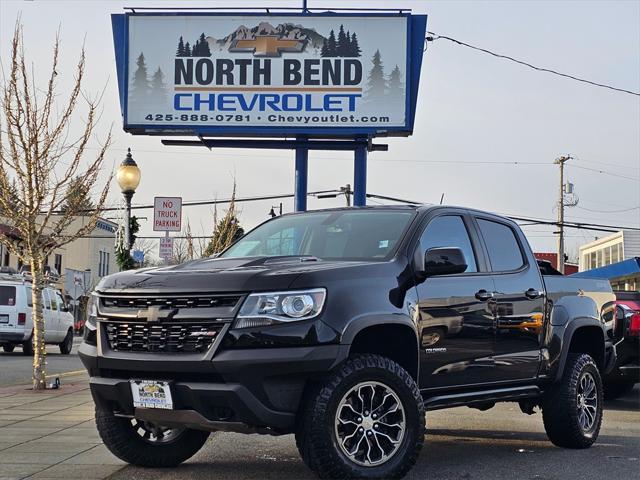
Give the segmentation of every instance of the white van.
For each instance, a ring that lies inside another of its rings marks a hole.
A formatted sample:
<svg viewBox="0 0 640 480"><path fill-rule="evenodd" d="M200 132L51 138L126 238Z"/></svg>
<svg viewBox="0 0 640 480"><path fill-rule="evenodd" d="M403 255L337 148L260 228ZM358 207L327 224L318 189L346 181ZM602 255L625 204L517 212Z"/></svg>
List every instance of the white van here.
<svg viewBox="0 0 640 480"><path fill-rule="evenodd" d="M32 287L30 282L20 275L0 275L0 344L5 352L12 352L16 346L21 346L24 355L33 355L32 335L33 331L32 308ZM43 291L43 310L45 326L45 343L50 344L58 344L62 354L70 354L73 344L73 318L63 300L59 291L48 286Z"/></svg>

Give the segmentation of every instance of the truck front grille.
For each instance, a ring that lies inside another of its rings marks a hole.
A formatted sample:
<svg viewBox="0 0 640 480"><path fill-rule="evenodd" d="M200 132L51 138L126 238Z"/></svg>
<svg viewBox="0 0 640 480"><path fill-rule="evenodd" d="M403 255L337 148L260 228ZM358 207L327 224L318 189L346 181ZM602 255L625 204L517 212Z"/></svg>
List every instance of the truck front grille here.
<svg viewBox="0 0 640 480"><path fill-rule="evenodd" d="M128 322L115 322L105 321L105 327L106 337L110 347L113 351L128 352L153 352L176 353L203 353L209 349L222 329L222 325L202 322L198 323L168 323Z"/></svg>
<svg viewBox="0 0 640 480"><path fill-rule="evenodd" d="M196 296L191 295L182 297L177 296L159 297L149 297L145 296L137 297L111 297L105 296L101 297L103 307L111 309L145 309L151 306L156 306L169 309L176 308L180 309L224 307L231 308L235 307L241 298L239 295L210 295Z"/></svg>

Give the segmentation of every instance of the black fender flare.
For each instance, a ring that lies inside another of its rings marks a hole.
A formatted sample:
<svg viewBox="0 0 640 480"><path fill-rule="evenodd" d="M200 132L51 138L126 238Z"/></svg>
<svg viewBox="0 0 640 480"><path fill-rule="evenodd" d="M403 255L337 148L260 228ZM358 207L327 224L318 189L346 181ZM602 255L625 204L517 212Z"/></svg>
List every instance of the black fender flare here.
<svg viewBox="0 0 640 480"><path fill-rule="evenodd" d="M564 330L562 336L561 351L554 377L554 382L559 382L562 378L572 340L577 331L584 328L596 328L601 332L602 353L601 357L593 360L600 361L599 368L604 368L603 362L605 357L605 343L604 332L602 324L598 319L591 317L578 317L570 320L563 326Z"/></svg>
<svg viewBox="0 0 640 480"><path fill-rule="evenodd" d="M369 314L355 318L348 323L341 334L341 344L351 346L354 340L359 333L370 327L379 326L387 326L394 325L408 328L413 332L413 336L415 340L416 375L419 375L420 364L418 331L416 323L408 315L402 314ZM343 357L341 361L346 359L350 352L350 348L342 350Z"/></svg>

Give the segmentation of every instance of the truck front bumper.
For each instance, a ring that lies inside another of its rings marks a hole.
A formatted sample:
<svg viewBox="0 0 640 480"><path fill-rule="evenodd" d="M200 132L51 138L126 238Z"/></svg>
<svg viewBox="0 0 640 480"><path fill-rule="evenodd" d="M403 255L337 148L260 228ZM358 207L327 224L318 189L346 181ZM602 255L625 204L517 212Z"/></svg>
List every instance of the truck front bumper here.
<svg viewBox="0 0 640 480"><path fill-rule="evenodd" d="M165 355L160 355L156 365L150 360L137 361L98 357L95 347L83 343L79 351L79 356L91 375L90 387L94 401L100 408L109 409L119 415L133 417L167 426L184 426L205 430L222 430L267 433L289 433L294 430L296 417L306 384L330 370L346 357L348 346L334 345L303 347L230 350L219 350L210 361L193 364L186 371L178 357L169 363ZM130 383L130 379L144 380L170 381L174 410L134 409Z"/></svg>

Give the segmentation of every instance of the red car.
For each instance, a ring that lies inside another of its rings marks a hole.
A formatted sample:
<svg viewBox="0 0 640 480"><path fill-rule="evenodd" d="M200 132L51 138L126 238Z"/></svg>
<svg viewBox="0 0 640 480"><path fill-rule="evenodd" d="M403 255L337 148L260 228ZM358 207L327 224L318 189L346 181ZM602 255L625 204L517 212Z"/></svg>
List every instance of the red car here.
<svg viewBox="0 0 640 480"><path fill-rule="evenodd" d="M614 334L616 341L617 360L615 369L606 377L604 384L606 397L610 399L616 398L630 392L640 380L640 292L616 291L616 306Z"/></svg>

